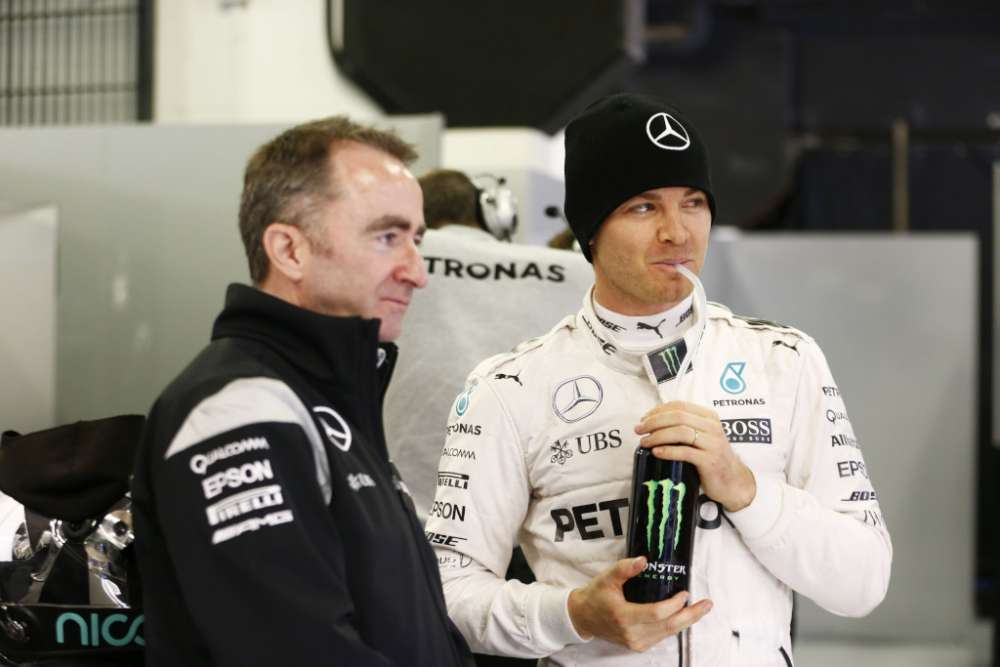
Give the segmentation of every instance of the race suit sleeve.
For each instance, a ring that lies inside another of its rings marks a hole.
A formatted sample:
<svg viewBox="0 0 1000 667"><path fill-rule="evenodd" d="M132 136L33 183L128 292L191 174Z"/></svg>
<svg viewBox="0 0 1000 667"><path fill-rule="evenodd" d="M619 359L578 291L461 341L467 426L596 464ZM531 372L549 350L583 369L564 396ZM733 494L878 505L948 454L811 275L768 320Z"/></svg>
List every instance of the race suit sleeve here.
<svg viewBox="0 0 1000 667"><path fill-rule="evenodd" d="M572 643L582 643L568 615L567 600L570 590L540 583L525 584L503 579L527 511L531 491L521 441L523 437L498 395L487 382L472 378L450 414L447 440L440 460L437 492L426 527L438 559L449 614L474 651L528 658L547 656Z"/></svg>
<svg viewBox="0 0 1000 667"><path fill-rule="evenodd" d="M329 467L321 447L317 451L306 429L316 429L302 403L283 382L259 378L237 381L195 406L152 469L154 506L185 602L215 665L231 666L326 663L331 664L386 666L392 663L374 647L365 644L352 624L353 601L348 587L341 538L327 504Z"/></svg>
<svg viewBox="0 0 1000 667"><path fill-rule="evenodd" d="M791 452L786 469L786 479L756 475L757 495L748 507L728 515L751 551L775 577L833 614L856 617L868 614L882 601L888 588L892 557L892 544L870 477L839 391L821 349L810 339L801 339L797 347L802 359L790 420Z"/></svg>

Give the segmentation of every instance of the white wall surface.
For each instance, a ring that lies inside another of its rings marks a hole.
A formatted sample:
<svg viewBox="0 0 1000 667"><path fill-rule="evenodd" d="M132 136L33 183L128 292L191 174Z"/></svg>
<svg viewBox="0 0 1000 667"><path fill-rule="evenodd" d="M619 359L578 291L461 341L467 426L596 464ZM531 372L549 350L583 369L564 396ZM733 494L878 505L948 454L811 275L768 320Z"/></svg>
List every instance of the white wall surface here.
<svg viewBox="0 0 1000 667"><path fill-rule="evenodd" d="M288 124L339 113L366 120L383 116L379 106L336 68L328 46L325 4L324 0L167 0L156 3L156 37L154 118L157 123L223 124L267 123ZM563 204L562 176L563 143L561 134L553 137L532 128L473 128L447 130L441 149L443 166L472 174L489 173L505 177L521 202L520 231L515 240L542 245L565 226L560 219L543 216L546 207Z"/></svg>
<svg viewBox="0 0 1000 667"><path fill-rule="evenodd" d="M287 123L342 113L361 118L382 116L381 109L362 91L337 71L328 49L324 0L246 0L242 2L221 2L217 0L166 0L155 3L156 12L154 120L160 123Z"/></svg>
<svg viewBox="0 0 1000 667"><path fill-rule="evenodd" d="M11 430L26 433L52 427L55 413L56 357L57 236L57 207L49 205L15 210L0 210L0 311L3 315L0 330L0 431Z"/></svg>
<svg viewBox="0 0 1000 667"><path fill-rule="evenodd" d="M553 137L533 128L462 128L446 131L442 152L444 167L469 171L519 169L531 168L539 172L561 180L563 176L563 160L564 154L562 134Z"/></svg>

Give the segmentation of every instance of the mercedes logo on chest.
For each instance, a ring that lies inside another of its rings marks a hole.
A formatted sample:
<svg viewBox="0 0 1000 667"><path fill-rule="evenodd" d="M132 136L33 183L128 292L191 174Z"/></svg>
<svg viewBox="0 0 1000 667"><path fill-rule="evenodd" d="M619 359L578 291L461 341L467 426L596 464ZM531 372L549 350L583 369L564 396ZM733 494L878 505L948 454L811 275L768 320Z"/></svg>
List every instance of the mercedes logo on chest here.
<svg viewBox="0 0 1000 667"><path fill-rule="evenodd" d="M603 400L603 389L595 378L584 375L563 381L554 391L552 407L556 416L566 423L572 423L582 420L595 412Z"/></svg>
<svg viewBox="0 0 1000 667"><path fill-rule="evenodd" d="M335 411L331 408L323 406L316 406L313 410L329 442L342 451L347 452L350 448L352 441L352 434L345 420Z"/></svg>
<svg viewBox="0 0 1000 667"><path fill-rule="evenodd" d="M690 146L690 137L686 129L672 116L664 112L660 112L649 117L646 126L647 136L654 145L661 149L678 151L684 150Z"/></svg>

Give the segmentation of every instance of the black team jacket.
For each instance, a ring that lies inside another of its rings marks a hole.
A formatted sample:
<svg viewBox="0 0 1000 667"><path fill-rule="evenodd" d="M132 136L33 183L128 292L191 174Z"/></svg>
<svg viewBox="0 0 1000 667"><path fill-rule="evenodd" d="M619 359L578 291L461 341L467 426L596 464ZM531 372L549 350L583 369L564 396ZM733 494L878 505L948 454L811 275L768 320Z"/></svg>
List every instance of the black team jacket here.
<svg viewBox="0 0 1000 667"><path fill-rule="evenodd" d="M462 665L468 661L468 648L446 613L436 561L414 512L407 490L388 458L380 411L396 355L395 345L378 343L378 321L318 315L246 286L231 285L213 330L212 341L157 399L148 418L136 464L133 487L137 555L143 584L147 662L149 666L247 665Z"/></svg>

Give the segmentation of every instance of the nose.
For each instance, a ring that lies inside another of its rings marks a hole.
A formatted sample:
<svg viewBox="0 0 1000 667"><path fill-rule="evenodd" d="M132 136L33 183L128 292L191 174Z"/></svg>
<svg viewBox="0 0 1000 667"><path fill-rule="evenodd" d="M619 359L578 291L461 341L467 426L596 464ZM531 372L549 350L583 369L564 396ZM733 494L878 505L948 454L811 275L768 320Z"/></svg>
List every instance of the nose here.
<svg viewBox="0 0 1000 667"><path fill-rule="evenodd" d="M683 245L688 239L689 232L683 223L681 211L674 207L667 207L663 212L658 222L656 231L657 239L660 243L671 243L677 245Z"/></svg>
<svg viewBox="0 0 1000 667"><path fill-rule="evenodd" d="M408 283L412 285L416 288L422 288L426 286L428 281L428 275L423 258L417 245L411 241L407 245L406 254L397 272L397 280Z"/></svg>

